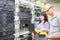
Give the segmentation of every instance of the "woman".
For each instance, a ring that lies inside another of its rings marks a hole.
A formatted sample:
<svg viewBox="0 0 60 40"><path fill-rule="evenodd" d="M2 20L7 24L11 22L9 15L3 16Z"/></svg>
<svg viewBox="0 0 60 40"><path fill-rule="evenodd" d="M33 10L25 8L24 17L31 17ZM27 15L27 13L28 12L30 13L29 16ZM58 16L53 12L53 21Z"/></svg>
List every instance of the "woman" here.
<svg viewBox="0 0 60 40"><path fill-rule="evenodd" d="M41 12L39 17L40 19L39 24L37 24L36 28L37 28L47 33L45 34L48 34L49 29L49 25L47 17L45 13L46 12L42 12L42 14ZM35 36L35 40L49 40L44 37L39 35L41 34L36 33Z"/></svg>

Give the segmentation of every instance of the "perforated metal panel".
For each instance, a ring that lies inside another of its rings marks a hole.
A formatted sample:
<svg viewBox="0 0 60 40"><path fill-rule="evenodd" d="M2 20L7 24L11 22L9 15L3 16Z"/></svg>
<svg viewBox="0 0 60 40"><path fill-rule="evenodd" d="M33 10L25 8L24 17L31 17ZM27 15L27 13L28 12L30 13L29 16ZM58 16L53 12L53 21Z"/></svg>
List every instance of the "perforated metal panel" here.
<svg viewBox="0 0 60 40"><path fill-rule="evenodd" d="M21 6L20 9L18 16L19 14L19 18L26 18L31 19L32 18L31 9L29 8L27 8L23 6Z"/></svg>
<svg viewBox="0 0 60 40"><path fill-rule="evenodd" d="M30 30L30 32L34 30L32 30L34 26L35 25L31 24L32 13L31 15L31 9L26 7L27 6L20 6L20 10L18 14L20 21L20 29L24 31L25 29L27 32L27 28L29 32ZM31 28L32 28L32 29L31 30Z"/></svg>
<svg viewBox="0 0 60 40"><path fill-rule="evenodd" d="M4 0L0 0L0 7L1 9L4 5Z"/></svg>
<svg viewBox="0 0 60 40"><path fill-rule="evenodd" d="M15 1L13 0L7 0L7 2L5 8L10 11L14 11L15 9Z"/></svg>
<svg viewBox="0 0 60 40"><path fill-rule="evenodd" d="M14 0L0 0L0 38L1 40L13 40L14 39L14 37L11 38L11 36L13 36L13 34L15 33L15 26L14 26L14 9L15 9L15 3L14 2L15 2ZM8 38L8 37L10 37ZM10 38L10 39L9 38Z"/></svg>

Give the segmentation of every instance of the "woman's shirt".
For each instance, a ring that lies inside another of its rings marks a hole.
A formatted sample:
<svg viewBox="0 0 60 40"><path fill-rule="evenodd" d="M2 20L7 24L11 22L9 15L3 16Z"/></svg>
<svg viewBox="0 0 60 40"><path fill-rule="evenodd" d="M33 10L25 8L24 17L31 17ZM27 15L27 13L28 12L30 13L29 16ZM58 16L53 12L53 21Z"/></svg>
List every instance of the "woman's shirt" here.
<svg viewBox="0 0 60 40"><path fill-rule="evenodd" d="M50 23L46 22L42 24L37 24L36 27L38 29L43 29L41 30L45 29L49 29L49 24Z"/></svg>

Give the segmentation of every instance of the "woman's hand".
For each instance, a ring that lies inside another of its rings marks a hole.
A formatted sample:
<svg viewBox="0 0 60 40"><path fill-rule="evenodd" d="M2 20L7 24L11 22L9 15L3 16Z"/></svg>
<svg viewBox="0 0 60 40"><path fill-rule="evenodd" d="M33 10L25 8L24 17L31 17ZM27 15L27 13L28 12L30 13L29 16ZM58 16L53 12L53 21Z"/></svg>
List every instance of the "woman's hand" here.
<svg viewBox="0 0 60 40"><path fill-rule="evenodd" d="M37 36L39 36L39 34L34 35Z"/></svg>
<svg viewBox="0 0 60 40"><path fill-rule="evenodd" d="M32 35L32 40L36 39L33 37L35 36L33 32Z"/></svg>
<svg viewBox="0 0 60 40"><path fill-rule="evenodd" d="M34 36L34 33L32 33L32 36Z"/></svg>

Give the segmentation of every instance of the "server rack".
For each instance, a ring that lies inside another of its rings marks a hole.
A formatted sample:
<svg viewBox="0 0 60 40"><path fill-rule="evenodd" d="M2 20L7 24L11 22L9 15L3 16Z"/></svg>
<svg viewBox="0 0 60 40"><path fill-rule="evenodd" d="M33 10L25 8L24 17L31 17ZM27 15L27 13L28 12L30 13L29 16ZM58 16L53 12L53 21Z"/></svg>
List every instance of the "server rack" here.
<svg viewBox="0 0 60 40"><path fill-rule="evenodd" d="M14 35L13 35L15 32L14 20L14 16L15 4L15 0L0 0L0 40L14 40Z"/></svg>

